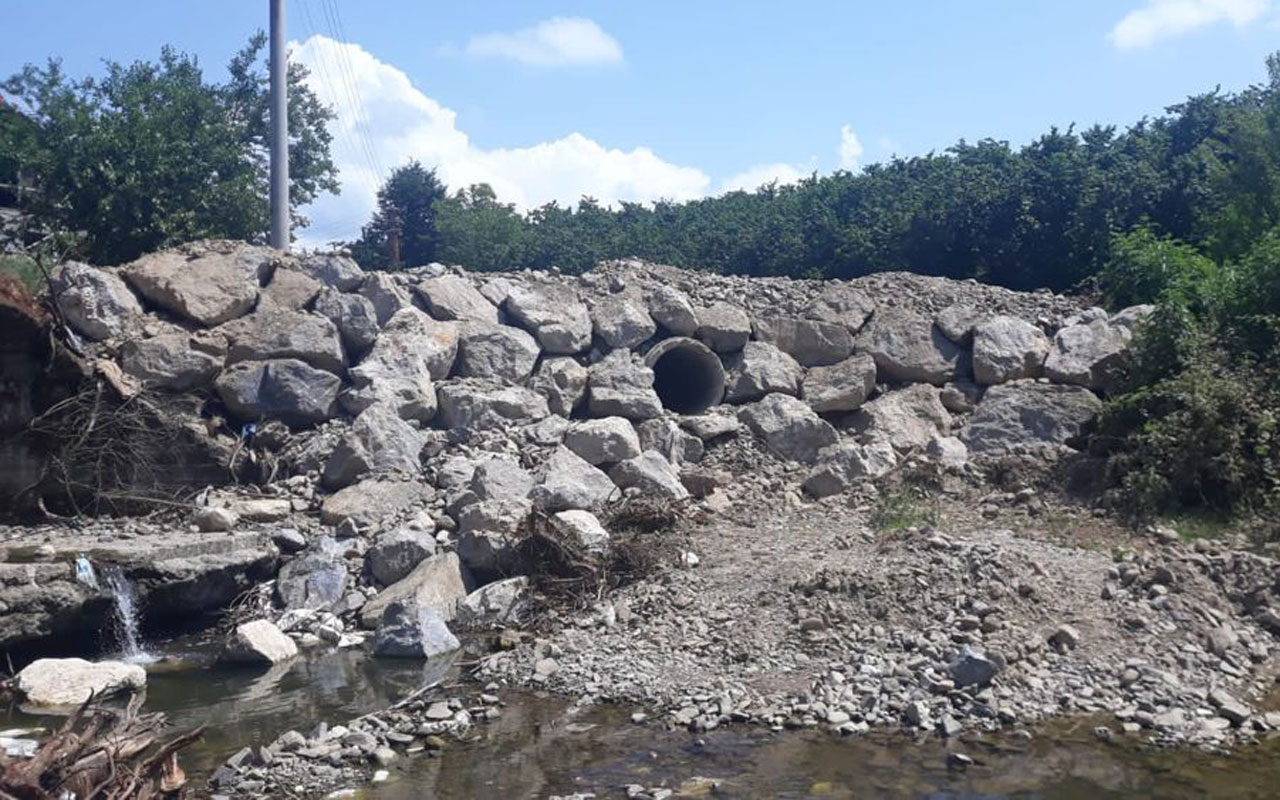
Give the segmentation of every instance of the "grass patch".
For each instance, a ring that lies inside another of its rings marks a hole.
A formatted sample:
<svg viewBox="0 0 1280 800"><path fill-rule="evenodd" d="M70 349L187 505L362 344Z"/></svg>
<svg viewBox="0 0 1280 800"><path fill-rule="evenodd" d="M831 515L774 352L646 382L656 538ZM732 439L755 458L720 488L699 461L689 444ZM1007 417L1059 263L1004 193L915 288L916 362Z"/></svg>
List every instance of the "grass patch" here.
<svg viewBox="0 0 1280 800"><path fill-rule="evenodd" d="M939 512L937 505L923 488L912 486L904 486L881 495L870 515L869 523L874 530L883 533L890 533L913 527L938 524Z"/></svg>
<svg viewBox="0 0 1280 800"><path fill-rule="evenodd" d="M0 275L11 275L23 285L33 296L38 297L45 292L45 283L42 273L34 260L24 255L10 254L12 255L0 255Z"/></svg>

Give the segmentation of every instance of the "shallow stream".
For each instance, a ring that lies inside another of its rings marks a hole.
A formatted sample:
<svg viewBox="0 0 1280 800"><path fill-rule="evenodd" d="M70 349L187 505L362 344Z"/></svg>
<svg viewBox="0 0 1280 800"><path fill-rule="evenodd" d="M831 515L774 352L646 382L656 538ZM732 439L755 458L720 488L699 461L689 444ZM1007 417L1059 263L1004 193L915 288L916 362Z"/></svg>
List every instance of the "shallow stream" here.
<svg viewBox="0 0 1280 800"><path fill-rule="evenodd" d="M592 791L599 797L624 797L626 784L683 789L683 796L824 798L1043 798L1047 800L1091 800L1101 798L1272 798L1280 796L1280 748L1267 744L1226 758L1187 752L1155 752L1126 743L1106 745L1093 739L1093 721L1075 720L1039 731L1032 740L992 739L951 745L980 762L961 772L947 768L947 744L934 740L916 744L896 735L841 739L815 732L774 733L752 729L725 729L698 736L629 722L630 708L593 707L577 710L562 699L508 691L501 719L474 729L474 741L454 744L439 757L404 757L392 768L389 782L359 791L360 796L382 800L544 797ZM320 719L334 724L386 705L442 673L440 666L372 659L357 651L313 651L288 664L261 671L217 667L208 638L188 635L159 650L162 660L150 665L145 709L165 711L176 731L207 724L205 740L182 754L183 765L197 783L240 746L266 744L290 727L307 733ZM11 707L0 712L0 728L58 724L58 718L31 716Z"/></svg>

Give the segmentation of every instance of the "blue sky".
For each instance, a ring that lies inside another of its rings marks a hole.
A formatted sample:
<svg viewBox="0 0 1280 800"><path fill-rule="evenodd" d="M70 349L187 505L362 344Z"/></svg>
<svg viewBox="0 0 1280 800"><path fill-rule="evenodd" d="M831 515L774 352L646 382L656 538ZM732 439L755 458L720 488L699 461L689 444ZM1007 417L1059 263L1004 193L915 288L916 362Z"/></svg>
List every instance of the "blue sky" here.
<svg viewBox="0 0 1280 800"><path fill-rule="evenodd" d="M339 110L335 155L342 171L343 195L316 204L311 241L354 235L370 210L379 177L411 156L437 167L453 188L485 179L506 199L526 208L553 199L568 203L584 192L605 200L686 199L759 183L941 149L961 138L995 137L1022 144L1054 124L1131 123L1187 96L1219 85L1231 91L1263 79L1265 55L1280 47L1280 0L981 0L977 2L664 2L484 2L464 4L405 0L288 0L288 22L294 57L312 67L315 89ZM265 27L267 2L6 0L7 44L0 51L0 75L56 54L73 75L97 72L103 59L153 58L165 42L197 55L214 76L254 30Z"/></svg>

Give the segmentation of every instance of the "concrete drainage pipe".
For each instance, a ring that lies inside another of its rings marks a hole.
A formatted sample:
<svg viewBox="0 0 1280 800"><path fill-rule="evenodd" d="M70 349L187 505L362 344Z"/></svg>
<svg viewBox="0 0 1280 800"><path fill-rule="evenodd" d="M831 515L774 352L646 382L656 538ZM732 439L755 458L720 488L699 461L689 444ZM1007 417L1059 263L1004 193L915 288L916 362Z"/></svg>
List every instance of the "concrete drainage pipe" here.
<svg viewBox="0 0 1280 800"><path fill-rule="evenodd" d="M655 373L654 388L665 408L680 414L699 414L720 403L725 392L726 374L720 358L702 343L690 338L677 337L663 340L650 349L645 357L645 362Z"/></svg>

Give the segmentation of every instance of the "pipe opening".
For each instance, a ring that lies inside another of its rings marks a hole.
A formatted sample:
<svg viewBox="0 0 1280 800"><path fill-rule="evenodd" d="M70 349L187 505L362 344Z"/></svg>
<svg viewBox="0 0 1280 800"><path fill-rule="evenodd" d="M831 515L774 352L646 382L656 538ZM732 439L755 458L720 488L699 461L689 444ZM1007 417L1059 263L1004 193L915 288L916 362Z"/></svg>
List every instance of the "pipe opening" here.
<svg viewBox="0 0 1280 800"><path fill-rule="evenodd" d="M680 414L699 414L722 402L726 380L724 368L718 356L703 344L693 339L679 337L662 341L649 351L644 361L654 370L654 389L665 408Z"/></svg>

